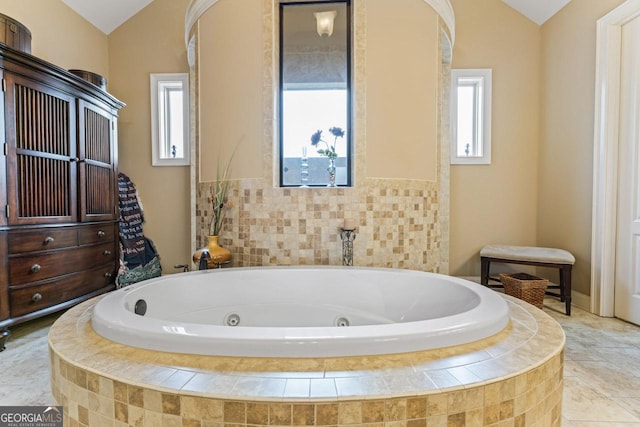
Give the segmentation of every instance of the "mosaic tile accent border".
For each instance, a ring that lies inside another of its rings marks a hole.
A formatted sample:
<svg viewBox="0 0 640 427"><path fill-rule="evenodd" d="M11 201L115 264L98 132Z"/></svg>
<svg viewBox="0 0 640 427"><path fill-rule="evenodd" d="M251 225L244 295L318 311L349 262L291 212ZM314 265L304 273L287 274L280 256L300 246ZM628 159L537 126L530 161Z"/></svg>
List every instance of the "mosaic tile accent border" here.
<svg viewBox="0 0 640 427"><path fill-rule="evenodd" d="M260 180L245 180L235 182L230 192L221 243L233 252L233 266L300 265L341 265L341 243L339 232L346 219L357 223L356 238L354 245L354 265L402 268L439 272L439 255L441 231L438 224L438 191L434 184L420 185L404 181L391 181L386 187L344 188L262 188ZM211 210L207 202L209 184L199 184L198 189L198 206L203 208L197 211L199 236L198 245L204 245L211 217Z"/></svg>

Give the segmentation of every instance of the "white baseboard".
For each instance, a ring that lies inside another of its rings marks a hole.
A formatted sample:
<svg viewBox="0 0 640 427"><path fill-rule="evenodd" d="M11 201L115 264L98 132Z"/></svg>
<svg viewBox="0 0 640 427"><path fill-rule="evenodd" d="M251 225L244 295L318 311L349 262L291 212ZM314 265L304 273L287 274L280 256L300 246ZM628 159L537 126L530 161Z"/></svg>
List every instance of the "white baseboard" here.
<svg viewBox="0 0 640 427"><path fill-rule="evenodd" d="M572 306L574 306L584 310L591 313L590 304L590 296L576 291L572 290L571 294L572 300Z"/></svg>

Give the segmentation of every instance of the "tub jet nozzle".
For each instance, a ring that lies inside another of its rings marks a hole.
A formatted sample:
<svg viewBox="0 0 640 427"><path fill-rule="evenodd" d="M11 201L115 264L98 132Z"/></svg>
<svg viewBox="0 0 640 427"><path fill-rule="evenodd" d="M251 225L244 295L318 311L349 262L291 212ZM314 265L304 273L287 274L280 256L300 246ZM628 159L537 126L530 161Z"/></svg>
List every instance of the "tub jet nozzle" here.
<svg viewBox="0 0 640 427"><path fill-rule="evenodd" d="M346 327L350 325L350 323L348 319L344 317L340 317L336 319L335 326L342 327Z"/></svg>
<svg viewBox="0 0 640 427"><path fill-rule="evenodd" d="M225 325L230 326L238 326L240 323L240 316L237 314L233 313L226 316L224 321Z"/></svg>

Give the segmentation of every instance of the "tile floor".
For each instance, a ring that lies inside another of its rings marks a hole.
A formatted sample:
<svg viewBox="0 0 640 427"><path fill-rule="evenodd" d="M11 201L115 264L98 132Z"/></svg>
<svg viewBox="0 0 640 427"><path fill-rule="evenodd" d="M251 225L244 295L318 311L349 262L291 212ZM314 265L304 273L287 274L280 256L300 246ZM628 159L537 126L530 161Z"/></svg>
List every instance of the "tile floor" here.
<svg viewBox="0 0 640 427"><path fill-rule="evenodd" d="M567 343L565 355L565 381L563 407L563 427L640 427L640 328L616 319L601 318L574 307L571 318L564 315L564 305L553 299L546 299L544 309L562 325L567 335ZM52 315L13 328L6 350L0 354L0 405L43 405L56 404L50 393L48 365L47 331L58 315Z"/></svg>
<svg viewBox="0 0 640 427"><path fill-rule="evenodd" d="M640 427L640 327L612 318L602 318L575 307L572 308L572 317L564 316L564 303L551 299L545 299L545 311L558 321L565 331L566 337L565 364L564 368L563 427L623 427Z"/></svg>
<svg viewBox="0 0 640 427"><path fill-rule="evenodd" d="M23 405L57 405L51 394L50 385L49 362L47 336L49 328L60 314L54 314L10 328L11 334L6 345L6 349L0 353L0 405L4 406Z"/></svg>

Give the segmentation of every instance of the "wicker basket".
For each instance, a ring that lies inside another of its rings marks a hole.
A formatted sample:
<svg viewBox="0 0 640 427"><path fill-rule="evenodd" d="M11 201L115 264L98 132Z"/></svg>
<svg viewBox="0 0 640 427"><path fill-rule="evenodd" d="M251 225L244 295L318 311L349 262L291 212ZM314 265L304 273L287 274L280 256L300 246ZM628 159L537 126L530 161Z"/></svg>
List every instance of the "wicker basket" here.
<svg viewBox="0 0 640 427"><path fill-rule="evenodd" d="M500 279L503 285L506 294L523 300L542 309L544 296L548 285L548 280L524 273L517 273L515 274L500 274Z"/></svg>

